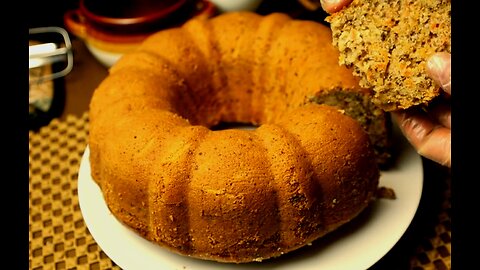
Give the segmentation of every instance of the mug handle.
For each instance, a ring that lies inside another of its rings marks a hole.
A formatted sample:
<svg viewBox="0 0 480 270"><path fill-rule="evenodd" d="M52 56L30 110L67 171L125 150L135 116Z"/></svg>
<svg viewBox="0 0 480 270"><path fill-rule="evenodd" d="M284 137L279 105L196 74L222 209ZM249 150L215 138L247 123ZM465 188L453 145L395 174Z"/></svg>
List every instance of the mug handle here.
<svg viewBox="0 0 480 270"><path fill-rule="evenodd" d="M78 37L82 39L85 39L86 35L86 30L85 19L84 17L81 13L79 9L74 9L76 10L71 10L67 11L64 15L64 22L66 29Z"/></svg>

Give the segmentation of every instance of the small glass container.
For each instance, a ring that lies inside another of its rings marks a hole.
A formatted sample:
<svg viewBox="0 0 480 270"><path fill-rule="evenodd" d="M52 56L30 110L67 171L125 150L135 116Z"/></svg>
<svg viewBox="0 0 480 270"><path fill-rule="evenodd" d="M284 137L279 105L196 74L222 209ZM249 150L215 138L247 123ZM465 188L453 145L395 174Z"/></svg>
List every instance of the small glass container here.
<svg viewBox="0 0 480 270"><path fill-rule="evenodd" d="M29 130L36 130L49 123L52 118L60 116L63 111L65 96L64 77L73 69L73 55L71 42L66 30L60 27L53 26L51 27L41 27L29 29Z"/></svg>

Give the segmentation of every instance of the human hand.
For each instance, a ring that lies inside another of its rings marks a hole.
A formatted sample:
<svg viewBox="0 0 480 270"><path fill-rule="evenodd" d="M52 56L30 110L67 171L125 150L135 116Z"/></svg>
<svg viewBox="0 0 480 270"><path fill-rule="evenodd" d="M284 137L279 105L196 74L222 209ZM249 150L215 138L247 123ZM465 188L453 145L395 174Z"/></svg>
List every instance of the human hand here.
<svg viewBox="0 0 480 270"><path fill-rule="evenodd" d="M426 64L427 72L432 79L443 89L442 97L429 105L426 109L414 108L403 110L394 111L391 113L393 118L397 123L404 135L419 154L438 163L451 168L451 109L450 105L451 85L451 54L442 52L434 54L428 59ZM337 12L351 3L353 0L319 0L324 11L330 14Z"/></svg>
<svg viewBox="0 0 480 270"><path fill-rule="evenodd" d="M451 167L451 109L450 105L451 85L451 55L448 53L436 53L427 60L427 71L431 78L442 88L444 92L440 99L429 105L425 110L414 108L392 112L392 116L397 123L404 135L419 154L427 158L447 167Z"/></svg>

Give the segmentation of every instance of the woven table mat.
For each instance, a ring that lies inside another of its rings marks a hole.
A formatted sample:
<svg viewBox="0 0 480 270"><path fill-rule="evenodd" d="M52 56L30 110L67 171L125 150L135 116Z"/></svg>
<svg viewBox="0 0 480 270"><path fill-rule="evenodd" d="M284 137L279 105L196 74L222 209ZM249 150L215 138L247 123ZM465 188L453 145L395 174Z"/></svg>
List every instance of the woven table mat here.
<svg viewBox="0 0 480 270"><path fill-rule="evenodd" d="M423 230L422 236L418 240L418 244L415 250L415 254L410 260L410 267L414 270L451 270L451 220L450 216L451 208L451 175L449 171L447 176L442 179L429 179L433 182L437 180L444 180L437 183L432 183L442 186L438 207L433 207L434 211L433 217L427 224ZM419 208L416 212L423 211L424 212L432 210L426 210Z"/></svg>
<svg viewBox="0 0 480 270"><path fill-rule="evenodd" d="M87 143L88 117L86 112L82 117L67 116L65 122L54 118L49 125L43 127L36 133L30 131L29 136L29 240L29 264L31 269L120 269L102 250L97 244L89 232L85 224L80 210L77 192L77 179L81 159Z"/></svg>
<svg viewBox="0 0 480 270"><path fill-rule="evenodd" d="M88 125L88 114L86 113L80 117L68 115L65 120L53 119L48 125L43 127L37 132L29 131L29 268L35 270L46 269L121 269L102 250L92 237L85 224L80 210L77 191L77 181L81 158L87 145ZM438 270L451 269L450 256L451 251L450 200L450 182L447 181L443 197L443 203L434 223L421 238L417 239L418 243L409 260L410 270Z"/></svg>

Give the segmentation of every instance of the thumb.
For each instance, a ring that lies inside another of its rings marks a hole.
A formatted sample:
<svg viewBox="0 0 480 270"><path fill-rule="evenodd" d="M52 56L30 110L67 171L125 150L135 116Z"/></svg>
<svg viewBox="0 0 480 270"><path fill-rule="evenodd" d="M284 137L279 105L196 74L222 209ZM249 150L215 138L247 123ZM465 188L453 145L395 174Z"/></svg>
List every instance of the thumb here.
<svg viewBox="0 0 480 270"><path fill-rule="evenodd" d="M446 92L451 95L451 54L444 52L439 52L441 53L436 53L429 58L426 63L427 72L432 79Z"/></svg>

